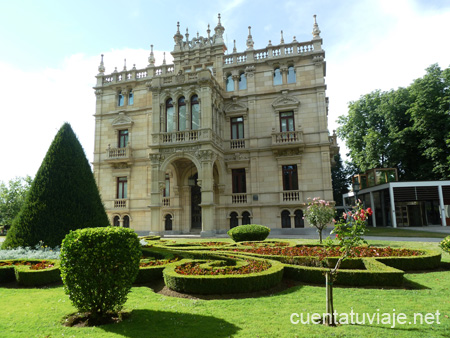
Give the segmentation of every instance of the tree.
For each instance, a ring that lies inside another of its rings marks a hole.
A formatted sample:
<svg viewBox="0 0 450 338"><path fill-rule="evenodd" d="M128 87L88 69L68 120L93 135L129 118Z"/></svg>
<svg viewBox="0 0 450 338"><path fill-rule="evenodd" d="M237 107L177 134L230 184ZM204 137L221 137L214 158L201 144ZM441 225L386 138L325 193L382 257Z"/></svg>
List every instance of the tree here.
<svg viewBox="0 0 450 338"><path fill-rule="evenodd" d="M51 145L34 179L22 209L14 220L2 248L25 246L34 246L42 240L46 245L53 247L61 245L61 241L70 230L89 227L104 227L110 224L100 197L99 192L88 161L80 144L70 125L66 123L61 127Z"/></svg>
<svg viewBox="0 0 450 338"><path fill-rule="evenodd" d="M9 180L8 185L0 181L0 225L3 226L9 227L15 217L16 217L24 203L27 194L30 188L33 179L29 176L24 177L17 177L13 179Z"/></svg>
<svg viewBox="0 0 450 338"><path fill-rule="evenodd" d="M343 200L342 195L348 192L350 190L348 189L350 182L350 176L349 172L345 166L343 165L340 153L339 153L334 156L335 163L331 169L332 180L333 194L333 198L337 206L338 205L343 205Z"/></svg>
<svg viewBox="0 0 450 338"><path fill-rule="evenodd" d="M309 223L312 226L316 227L319 234L319 239L321 245L322 243L322 232L326 227L333 219L335 215L335 211L334 207L330 205L329 201L321 200L318 196L312 199L308 198L309 202L305 212L304 217Z"/></svg>
<svg viewBox="0 0 450 338"><path fill-rule="evenodd" d="M393 167L398 169L399 180L425 180L448 179L450 172L449 160L450 156L449 144L450 134L450 69L442 71L436 64L427 69L427 73L423 78L415 80L409 87L383 92L378 90L360 97L357 101L350 103L348 115L339 117L338 121L340 126L337 130L338 136L346 142L351 160L361 172L378 167Z"/></svg>
<svg viewBox="0 0 450 338"><path fill-rule="evenodd" d="M366 219L373 214L371 208L364 209L360 200L358 202L352 211L344 212L339 222L335 223L335 226L331 233L336 235L336 237L341 254L335 265L335 267L331 269L327 269L325 273L326 285L326 315L324 319L324 324L330 326L336 326L334 311L333 288L333 282L335 279L342 262L352 254L355 248L363 244L367 244L363 237L366 230ZM331 239L327 242L327 246L330 247L334 245Z"/></svg>

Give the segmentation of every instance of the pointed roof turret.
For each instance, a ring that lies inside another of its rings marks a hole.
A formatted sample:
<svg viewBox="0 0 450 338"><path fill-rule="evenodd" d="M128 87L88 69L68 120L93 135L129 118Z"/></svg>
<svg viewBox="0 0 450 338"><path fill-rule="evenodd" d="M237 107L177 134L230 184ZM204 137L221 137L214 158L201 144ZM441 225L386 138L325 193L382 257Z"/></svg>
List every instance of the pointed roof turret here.
<svg viewBox="0 0 450 338"><path fill-rule="evenodd" d="M314 17L314 22L312 34L313 36L313 40L316 39L321 39L320 35L321 31L320 30L316 20L316 15L312 16Z"/></svg>
<svg viewBox="0 0 450 338"><path fill-rule="evenodd" d="M253 50L254 42L252 38L251 31L251 26L248 26L249 33L248 36L246 43L247 47L247 50Z"/></svg>
<svg viewBox="0 0 450 338"><path fill-rule="evenodd" d="M223 41L223 34L225 30L225 29L221 24L221 16L219 12L218 17L218 23L214 30L215 32L216 37L222 39Z"/></svg>
<svg viewBox="0 0 450 338"><path fill-rule="evenodd" d="M177 22L177 29L176 33L173 38L174 38L174 41L176 45L179 45L181 42L183 38L182 33L181 35L179 28L180 28L180 24L181 23Z"/></svg>
<svg viewBox="0 0 450 338"><path fill-rule="evenodd" d="M98 70L100 74L104 74L105 70L105 68L103 60L104 55L102 53L101 55L101 60L100 64L98 68Z"/></svg>
<svg viewBox="0 0 450 338"><path fill-rule="evenodd" d="M155 64L155 59L153 51L153 45L151 45L151 50L149 58L148 57L149 66L154 66Z"/></svg>

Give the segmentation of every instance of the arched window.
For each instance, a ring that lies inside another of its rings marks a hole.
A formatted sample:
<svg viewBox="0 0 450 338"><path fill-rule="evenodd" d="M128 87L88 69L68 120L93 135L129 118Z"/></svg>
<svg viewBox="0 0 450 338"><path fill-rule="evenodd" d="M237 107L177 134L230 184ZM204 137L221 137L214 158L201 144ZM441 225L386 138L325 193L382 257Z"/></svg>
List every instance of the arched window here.
<svg viewBox="0 0 450 338"><path fill-rule="evenodd" d="M172 218L170 214L167 214L165 217L165 222L164 220L165 226L165 231L171 231L172 229Z"/></svg>
<svg viewBox="0 0 450 338"><path fill-rule="evenodd" d="M178 100L178 129L179 131L183 131L186 130L186 108L185 97L180 97Z"/></svg>
<svg viewBox="0 0 450 338"><path fill-rule="evenodd" d="M242 213L242 225L251 224L250 213L247 211L246 211Z"/></svg>
<svg viewBox="0 0 450 338"><path fill-rule="evenodd" d="M282 83L282 77L281 72L279 67L275 68L273 78L273 84L276 85L281 85Z"/></svg>
<svg viewBox="0 0 450 338"><path fill-rule="evenodd" d="M230 215L230 229L238 226L238 214L236 212L232 212Z"/></svg>
<svg viewBox="0 0 450 338"><path fill-rule="evenodd" d="M134 101L134 95L132 89L129 90L128 101L128 105L133 105Z"/></svg>
<svg viewBox="0 0 450 338"><path fill-rule="evenodd" d="M290 83L295 83L296 81L296 75L295 71L294 66L293 67L292 65L288 67L287 82Z"/></svg>
<svg viewBox="0 0 450 338"><path fill-rule="evenodd" d="M124 106L124 97L121 90L120 92L119 90L118 95L118 106Z"/></svg>
<svg viewBox="0 0 450 338"><path fill-rule="evenodd" d="M287 210L283 210L281 214L281 218L282 228L291 228L291 223L290 212Z"/></svg>
<svg viewBox="0 0 450 338"><path fill-rule="evenodd" d="M113 226L120 226L120 218L119 216L115 216L113 220Z"/></svg>
<svg viewBox="0 0 450 338"><path fill-rule="evenodd" d="M241 74L240 72L239 81L239 90L242 90L247 89L247 84L246 75L243 71Z"/></svg>
<svg viewBox="0 0 450 338"><path fill-rule="evenodd" d="M229 91L234 91L234 81L231 74L227 76L226 81L226 89L227 93Z"/></svg>
<svg viewBox="0 0 450 338"><path fill-rule="evenodd" d="M191 130L196 130L200 129L200 110L198 97L197 95L193 95L190 100L191 104Z"/></svg>
<svg viewBox="0 0 450 338"><path fill-rule="evenodd" d="M130 226L130 222L129 215L128 217L127 215L123 217L123 227L125 228L129 228Z"/></svg>
<svg viewBox="0 0 450 338"><path fill-rule="evenodd" d="M294 219L295 223L295 228L303 228L304 226L303 211L300 209L296 209L294 213L295 217Z"/></svg>
<svg viewBox="0 0 450 338"><path fill-rule="evenodd" d="M174 130L174 110L173 101L170 97L166 102L166 132L173 132Z"/></svg>

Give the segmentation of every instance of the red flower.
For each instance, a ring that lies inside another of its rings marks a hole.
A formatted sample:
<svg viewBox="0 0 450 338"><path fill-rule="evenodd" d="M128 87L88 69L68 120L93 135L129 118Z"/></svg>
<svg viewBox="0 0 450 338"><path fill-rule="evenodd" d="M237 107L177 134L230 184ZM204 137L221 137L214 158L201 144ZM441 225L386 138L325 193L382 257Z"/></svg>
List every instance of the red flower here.
<svg viewBox="0 0 450 338"><path fill-rule="evenodd" d="M373 213L372 209L370 207L366 209L366 211L370 217Z"/></svg>

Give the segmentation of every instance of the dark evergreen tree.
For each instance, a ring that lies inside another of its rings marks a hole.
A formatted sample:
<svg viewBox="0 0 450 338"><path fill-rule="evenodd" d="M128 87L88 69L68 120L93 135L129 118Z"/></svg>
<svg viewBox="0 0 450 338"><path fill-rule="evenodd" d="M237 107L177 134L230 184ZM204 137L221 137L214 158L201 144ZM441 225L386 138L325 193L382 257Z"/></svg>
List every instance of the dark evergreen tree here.
<svg viewBox="0 0 450 338"><path fill-rule="evenodd" d="M347 169L343 164L341 157L339 152L334 158L334 164L331 169L332 179L333 194L333 198L337 206L343 205L343 200L342 195L348 192L350 184L351 178L350 174Z"/></svg>
<svg viewBox="0 0 450 338"><path fill-rule="evenodd" d="M4 243L3 248L23 246L34 246L41 241L51 247L59 246L64 238L71 230L89 227L104 227L109 225L109 221L102 203L92 171L81 145L69 124L65 123L57 133L34 179L24 205L12 224L11 228Z"/></svg>

